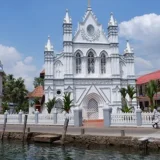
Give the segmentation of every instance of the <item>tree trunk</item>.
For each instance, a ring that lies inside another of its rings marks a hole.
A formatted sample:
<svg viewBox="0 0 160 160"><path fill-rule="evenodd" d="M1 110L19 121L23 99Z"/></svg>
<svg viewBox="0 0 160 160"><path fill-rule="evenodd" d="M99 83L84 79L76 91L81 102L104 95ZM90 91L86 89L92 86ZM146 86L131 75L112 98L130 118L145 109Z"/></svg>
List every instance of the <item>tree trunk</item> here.
<svg viewBox="0 0 160 160"><path fill-rule="evenodd" d="M61 142L62 145L64 145L66 136L67 128L68 128L69 118L65 118L65 120L63 130Z"/></svg>
<svg viewBox="0 0 160 160"><path fill-rule="evenodd" d="M133 99L131 97L131 107L134 107L132 105L132 101Z"/></svg>
<svg viewBox="0 0 160 160"><path fill-rule="evenodd" d="M153 105L153 98L150 98L150 104L152 108Z"/></svg>

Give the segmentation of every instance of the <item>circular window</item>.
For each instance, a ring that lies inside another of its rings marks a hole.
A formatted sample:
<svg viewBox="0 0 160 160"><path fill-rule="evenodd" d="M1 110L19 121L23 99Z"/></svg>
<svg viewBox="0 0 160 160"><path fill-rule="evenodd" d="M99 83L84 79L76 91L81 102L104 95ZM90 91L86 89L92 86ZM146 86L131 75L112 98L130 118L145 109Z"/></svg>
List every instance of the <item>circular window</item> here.
<svg viewBox="0 0 160 160"><path fill-rule="evenodd" d="M57 90L57 95L60 95L61 93L61 91L59 90Z"/></svg>
<svg viewBox="0 0 160 160"><path fill-rule="evenodd" d="M89 35L93 35L95 30L93 25L90 24L89 26L88 24L87 31Z"/></svg>

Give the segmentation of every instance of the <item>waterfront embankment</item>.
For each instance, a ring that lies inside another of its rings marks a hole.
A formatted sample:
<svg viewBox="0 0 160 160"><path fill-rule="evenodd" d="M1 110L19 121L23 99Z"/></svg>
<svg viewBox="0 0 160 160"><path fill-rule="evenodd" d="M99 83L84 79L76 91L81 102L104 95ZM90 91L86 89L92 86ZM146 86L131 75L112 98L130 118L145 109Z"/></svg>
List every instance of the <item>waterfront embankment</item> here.
<svg viewBox="0 0 160 160"><path fill-rule="evenodd" d="M113 147L129 148L132 150L136 150L147 149L155 151L159 151L160 147L160 142L157 138L153 141L152 141L145 143L140 142L138 137L131 137L111 136L93 135L71 135L67 134L65 144L68 145L80 147L84 147L88 149L95 149ZM4 139L13 140L21 140L22 138L22 132L5 132ZM44 133L32 132L28 133L26 133L25 137L25 141L32 142L34 142L34 138L36 135L40 135L44 134ZM53 145L59 145L59 143L53 143ZM45 133L46 134L44 135L48 134L49 133ZM61 134L56 134L59 135ZM1 131L0 133L1 135Z"/></svg>

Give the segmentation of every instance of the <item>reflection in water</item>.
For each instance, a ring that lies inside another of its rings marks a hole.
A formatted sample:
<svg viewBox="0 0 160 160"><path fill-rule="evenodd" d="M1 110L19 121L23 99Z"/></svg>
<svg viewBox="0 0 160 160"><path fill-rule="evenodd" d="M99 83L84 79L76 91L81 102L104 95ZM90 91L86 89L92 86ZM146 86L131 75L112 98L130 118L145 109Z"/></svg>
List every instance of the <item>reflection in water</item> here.
<svg viewBox="0 0 160 160"><path fill-rule="evenodd" d="M136 153L128 151L119 151L115 149L97 150L88 150L81 148L71 147L67 147L55 146L48 144L24 144L20 142L14 141L3 141L5 142L0 142L0 160L152 160L159 160L159 158L160 154L152 153L154 154L148 154L148 155Z"/></svg>

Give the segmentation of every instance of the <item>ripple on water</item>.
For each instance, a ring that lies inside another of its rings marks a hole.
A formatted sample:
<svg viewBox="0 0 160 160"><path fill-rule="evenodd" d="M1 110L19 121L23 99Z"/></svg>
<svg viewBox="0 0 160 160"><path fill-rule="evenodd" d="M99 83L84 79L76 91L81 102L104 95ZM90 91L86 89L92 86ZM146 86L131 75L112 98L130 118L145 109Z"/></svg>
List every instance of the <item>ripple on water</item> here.
<svg viewBox="0 0 160 160"><path fill-rule="evenodd" d="M22 144L21 142L15 141L10 141L8 142L0 142L0 160L159 160L160 158L159 159L160 154L156 153L147 155L142 154L133 152L128 152L120 151L117 149L112 149L114 148L103 150L87 150L82 148L70 147L64 147L56 146L56 147L49 144Z"/></svg>

